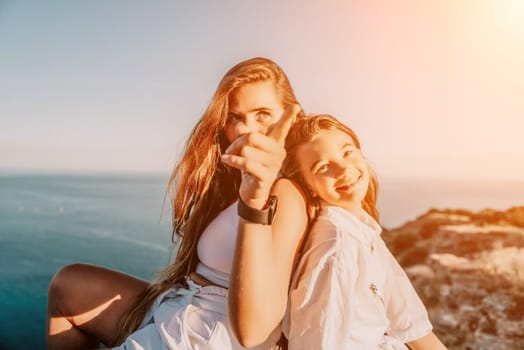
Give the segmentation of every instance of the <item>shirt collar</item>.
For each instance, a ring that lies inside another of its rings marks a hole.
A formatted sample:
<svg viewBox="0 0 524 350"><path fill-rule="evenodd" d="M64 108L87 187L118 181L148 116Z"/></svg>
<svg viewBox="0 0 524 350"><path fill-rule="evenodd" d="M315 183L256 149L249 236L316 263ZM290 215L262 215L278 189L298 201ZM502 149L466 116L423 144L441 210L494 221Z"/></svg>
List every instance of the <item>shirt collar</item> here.
<svg viewBox="0 0 524 350"><path fill-rule="evenodd" d="M362 208L361 213L362 221L350 212L340 207L331 205L323 205L321 209L320 215L325 216L332 221L345 233L349 234L362 243L369 244L375 239L380 236L382 229L378 223Z"/></svg>

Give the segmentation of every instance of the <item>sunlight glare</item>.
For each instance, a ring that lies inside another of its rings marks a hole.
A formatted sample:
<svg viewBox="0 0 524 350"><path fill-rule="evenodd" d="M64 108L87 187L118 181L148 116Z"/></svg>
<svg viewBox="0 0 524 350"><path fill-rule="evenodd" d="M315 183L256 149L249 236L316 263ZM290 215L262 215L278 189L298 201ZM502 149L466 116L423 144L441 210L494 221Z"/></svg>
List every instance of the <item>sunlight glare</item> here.
<svg viewBox="0 0 524 350"><path fill-rule="evenodd" d="M495 11L500 17L503 26L511 31L515 34L518 34L524 41L524 0L502 0L500 1L495 1L494 3Z"/></svg>

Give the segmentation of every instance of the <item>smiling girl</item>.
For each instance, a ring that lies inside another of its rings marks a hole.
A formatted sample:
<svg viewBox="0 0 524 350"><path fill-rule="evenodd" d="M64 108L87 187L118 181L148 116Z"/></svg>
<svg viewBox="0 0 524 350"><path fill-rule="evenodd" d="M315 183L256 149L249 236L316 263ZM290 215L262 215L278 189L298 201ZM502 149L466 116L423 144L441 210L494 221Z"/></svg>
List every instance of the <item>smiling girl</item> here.
<svg viewBox="0 0 524 350"><path fill-rule="evenodd" d="M310 231L291 285L287 315L284 321L284 332L289 340L289 349L381 349L396 350L407 349L405 342L412 349L447 349L434 334L425 308L405 273L388 250L381 238L376 207L377 179L361 150L359 141L354 131L327 114L298 119L292 127L286 140L287 156L282 169L283 175L293 180L306 190L312 212L317 218Z"/></svg>

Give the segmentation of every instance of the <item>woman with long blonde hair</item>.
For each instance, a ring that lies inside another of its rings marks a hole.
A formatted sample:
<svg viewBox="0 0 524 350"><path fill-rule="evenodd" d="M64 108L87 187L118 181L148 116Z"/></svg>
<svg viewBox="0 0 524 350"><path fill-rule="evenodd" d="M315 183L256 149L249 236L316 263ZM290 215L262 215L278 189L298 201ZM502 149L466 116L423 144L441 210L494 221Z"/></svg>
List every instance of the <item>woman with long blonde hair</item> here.
<svg viewBox="0 0 524 350"><path fill-rule="evenodd" d="M284 314L287 302L287 292L295 251L288 247L297 247L307 227L308 220L304 198L298 187L288 180L277 178L285 155L284 142L287 132L300 110L288 79L280 67L270 60L263 58L254 58L242 62L230 69L221 80L209 105L193 130L180 160L173 170L168 187L173 213L173 239L179 237L180 245L175 261L165 269L153 283L101 267L82 264L69 265L57 272L50 283L48 296L47 341L49 349L86 349L98 347L100 343L119 349L240 349L244 346L258 345L263 349L273 348L281 334L278 325ZM251 331L242 328L241 319L261 314L257 339L249 337ZM273 271L257 276L251 274L264 264L264 271ZM257 251L240 249L246 243L258 246ZM274 308L262 311L269 301L276 301Z"/></svg>

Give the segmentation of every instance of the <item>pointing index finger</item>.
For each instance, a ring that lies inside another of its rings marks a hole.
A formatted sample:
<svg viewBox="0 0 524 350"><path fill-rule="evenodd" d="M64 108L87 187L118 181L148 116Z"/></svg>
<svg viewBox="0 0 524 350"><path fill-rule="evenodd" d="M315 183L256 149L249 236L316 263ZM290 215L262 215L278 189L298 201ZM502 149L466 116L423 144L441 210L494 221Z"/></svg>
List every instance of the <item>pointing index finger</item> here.
<svg viewBox="0 0 524 350"><path fill-rule="evenodd" d="M285 140L291 126L295 121L297 116L301 110L300 105L296 104L289 104L286 108L280 120L271 127L266 135L271 137L275 140L282 145L285 143Z"/></svg>

